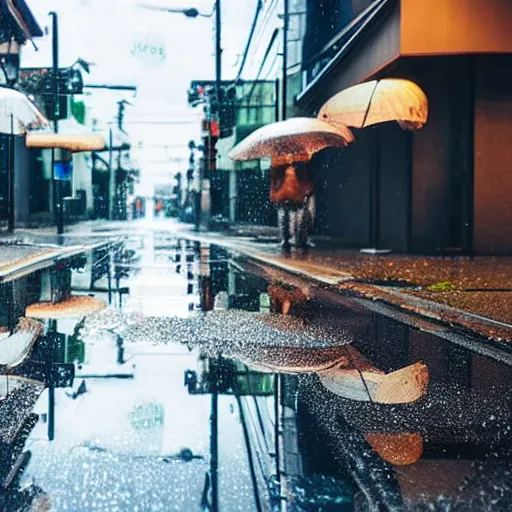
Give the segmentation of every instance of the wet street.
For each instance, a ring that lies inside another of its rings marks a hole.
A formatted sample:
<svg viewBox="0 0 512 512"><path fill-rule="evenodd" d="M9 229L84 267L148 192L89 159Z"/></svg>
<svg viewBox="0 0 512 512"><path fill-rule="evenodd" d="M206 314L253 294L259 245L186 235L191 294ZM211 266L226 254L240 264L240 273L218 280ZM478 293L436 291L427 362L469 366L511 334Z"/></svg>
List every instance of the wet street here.
<svg viewBox="0 0 512 512"><path fill-rule="evenodd" d="M66 275L57 281L77 296L91 295L111 305L83 318L83 312L74 309L44 320L46 334L57 340L53 363L74 364L74 385L43 391L33 409L40 417L24 446L32 454L7 510L103 511L238 510L272 511L397 510L511 510L511 400L512 368L504 361L475 353L418 328L413 328L375 312L364 303L217 248L181 238L169 231L135 231L118 237L108 250L102 249L55 274ZM37 489L37 509L15 504L24 484ZM39 301L32 282L26 282L23 297ZM36 347L33 358L45 347Z"/></svg>

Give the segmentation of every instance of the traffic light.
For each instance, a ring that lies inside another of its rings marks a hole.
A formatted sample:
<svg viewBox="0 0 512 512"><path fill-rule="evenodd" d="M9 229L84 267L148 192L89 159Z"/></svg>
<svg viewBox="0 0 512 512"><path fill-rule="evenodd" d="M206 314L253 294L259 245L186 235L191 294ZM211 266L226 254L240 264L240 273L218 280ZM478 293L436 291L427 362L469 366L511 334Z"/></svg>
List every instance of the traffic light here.
<svg viewBox="0 0 512 512"><path fill-rule="evenodd" d="M221 88L220 107L219 113L220 127L220 137L223 138L231 136L233 132L236 122L236 88L233 86L229 87L225 87Z"/></svg>
<svg viewBox="0 0 512 512"><path fill-rule="evenodd" d="M61 75L61 80L63 83L63 93L68 94L83 94L83 80L81 72L75 68L68 68L59 70L59 74Z"/></svg>
<svg viewBox="0 0 512 512"><path fill-rule="evenodd" d="M216 145L218 138L213 136L203 137L203 144L204 158L206 170L211 171L216 171L216 162L217 154Z"/></svg>
<svg viewBox="0 0 512 512"><path fill-rule="evenodd" d="M48 69L44 75L43 88L43 98L45 110L47 117L51 120L58 120L68 118L68 96L70 95L83 93L83 83L82 76L79 70L72 68L58 69L57 78L57 105L54 101L54 92L53 88L54 80L54 74L53 69Z"/></svg>

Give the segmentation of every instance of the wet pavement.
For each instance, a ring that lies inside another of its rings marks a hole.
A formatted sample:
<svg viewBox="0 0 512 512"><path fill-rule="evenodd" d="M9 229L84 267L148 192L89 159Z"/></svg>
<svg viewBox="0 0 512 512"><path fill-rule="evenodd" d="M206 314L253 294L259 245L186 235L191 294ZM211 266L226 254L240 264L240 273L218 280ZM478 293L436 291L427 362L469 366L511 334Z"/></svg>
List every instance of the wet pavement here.
<svg viewBox="0 0 512 512"><path fill-rule="evenodd" d="M30 493L40 510L70 511L269 510L312 511L327 510L511 510L511 400L512 368L504 357L480 355L426 331L383 316L358 301L284 272L253 264L220 248L184 239L165 230L127 233L111 247L61 271L67 276L58 282L74 295L93 295L111 306L85 319L75 313L45 322L46 339L53 340L52 362L75 365L74 385L43 392L33 409L40 417L23 447L32 453L20 482L8 489L6 510L35 510L22 501ZM41 300L43 285L27 278L23 306ZM48 344L37 348L31 358L36 360ZM47 437L54 423L53 441Z"/></svg>

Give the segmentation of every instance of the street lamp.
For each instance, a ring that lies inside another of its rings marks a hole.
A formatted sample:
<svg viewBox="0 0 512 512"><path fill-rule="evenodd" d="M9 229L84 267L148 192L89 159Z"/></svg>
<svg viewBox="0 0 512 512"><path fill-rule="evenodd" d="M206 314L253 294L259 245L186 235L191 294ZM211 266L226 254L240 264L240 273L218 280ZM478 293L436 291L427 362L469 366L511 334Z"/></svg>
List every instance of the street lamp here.
<svg viewBox="0 0 512 512"><path fill-rule="evenodd" d="M213 16L213 11L209 14L205 14L200 12L195 8L172 8L161 6L157 6L149 4L139 3L137 7L161 12L174 13L180 13L190 18L203 17L209 18Z"/></svg>
<svg viewBox="0 0 512 512"><path fill-rule="evenodd" d="M13 87L18 78L20 65L20 57L19 59L20 46L18 42L12 39L0 44L0 67L2 71L0 75L0 85L9 87Z"/></svg>

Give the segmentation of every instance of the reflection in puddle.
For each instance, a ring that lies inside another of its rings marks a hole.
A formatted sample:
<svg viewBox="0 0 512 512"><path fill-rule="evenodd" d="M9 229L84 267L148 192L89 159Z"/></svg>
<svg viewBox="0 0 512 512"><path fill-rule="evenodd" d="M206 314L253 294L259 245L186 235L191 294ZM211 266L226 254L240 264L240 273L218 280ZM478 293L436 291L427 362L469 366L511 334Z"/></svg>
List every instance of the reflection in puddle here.
<svg viewBox="0 0 512 512"><path fill-rule="evenodd" d="M20 423L25 430L5 453L24 453L22 481L17 476L1 498L15 510L29 510L30 504L17 506L28 497L52 510L232 510L277 510L285 502L288 510L397 510L444 509L456 505L465 509L509 510L510 432L510 389L512 370L504 364L454 346L431 335L377 315L352 302L274 269L252 268L222 250L157 232L130 236L121 247L102 248L69 266L28 276L0 288L7 299L1 317L0 354L20 363L2 367L11 377L0 382L0 421L11 418L13 433ZM15 332L16 319L24 316L26 312L41 319L44 327L36 342L28 340L26 318ZM1 461L2 479L9 473L13 458ZM17 419L4 414L6 404L20 412ZM93 313L95 304L111 306Z"/></svg>

